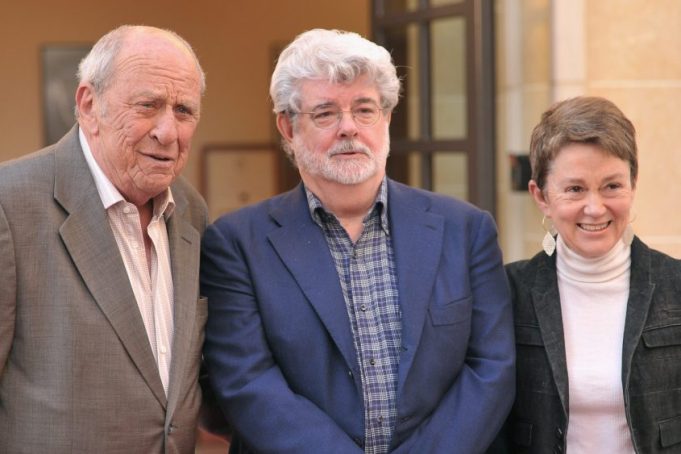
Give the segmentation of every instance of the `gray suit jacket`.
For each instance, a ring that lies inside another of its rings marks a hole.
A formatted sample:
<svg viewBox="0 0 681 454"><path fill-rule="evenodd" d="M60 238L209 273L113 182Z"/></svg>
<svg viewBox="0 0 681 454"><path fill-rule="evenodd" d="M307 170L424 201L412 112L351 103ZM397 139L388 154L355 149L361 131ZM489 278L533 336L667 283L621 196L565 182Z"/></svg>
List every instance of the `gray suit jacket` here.
<svg viewBox="0 0 681 454"><path fill-rule="evenodd" d="M206 313L206 301L198 297L199 242L207 220L205 203L191 186L180 178L171 187L177 207L167 223L174 285L174 342L168 394L166 398L135 298L98 192L78 142L76 127L55 145L0 167L0 453L194 453L197 414L201 398L197 382Z"/></svg>

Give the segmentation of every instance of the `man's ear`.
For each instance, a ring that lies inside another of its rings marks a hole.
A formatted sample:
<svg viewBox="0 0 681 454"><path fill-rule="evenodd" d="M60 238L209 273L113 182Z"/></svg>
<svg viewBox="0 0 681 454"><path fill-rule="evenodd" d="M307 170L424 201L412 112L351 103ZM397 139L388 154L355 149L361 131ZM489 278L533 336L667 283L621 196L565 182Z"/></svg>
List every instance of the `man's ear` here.
<svg viewBox="0 0 681 454"><path fill-rule="evenodd" d="M290 143L293 139L294 132L293 123L289 115L284 112L277 113L276 124L278 129L280 133L285 140Z"/></svg>
<svg viewBox="0 0 681 454"><path fill-rule="evenodd" d="M79 124L89 132L95 136L98 132L98 127L97 110L95 105L96 101L96 96L93 87L89 84L82 84L78 86L75 97L76 105L78 112L78 118Z"/></svg>
<svg viewBox="0 0 681 454"><path fill-rule="evenodd" d="M537 184L534 180L530 180L528 184L528 189L531 195L535 202L538 207L546 217L551 217L551 212L549 204L543 191L539 188Z"/></svg>

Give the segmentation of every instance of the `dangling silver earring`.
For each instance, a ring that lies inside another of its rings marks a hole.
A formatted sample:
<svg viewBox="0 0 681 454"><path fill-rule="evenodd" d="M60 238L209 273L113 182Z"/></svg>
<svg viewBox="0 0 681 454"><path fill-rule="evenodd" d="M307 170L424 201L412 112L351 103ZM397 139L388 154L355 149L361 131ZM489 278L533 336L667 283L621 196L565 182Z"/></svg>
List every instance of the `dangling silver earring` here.
<svg viewBox="0 0 681 454"><path fill-rule="evenodd" d="M546 233L542 241L542 247L544 251L548 256L552 256L555 251L556 247L556 241L554 237L555 231L554 227L548 228L546 226L546 215L542 219L542 226L546 232Z"/></svg>

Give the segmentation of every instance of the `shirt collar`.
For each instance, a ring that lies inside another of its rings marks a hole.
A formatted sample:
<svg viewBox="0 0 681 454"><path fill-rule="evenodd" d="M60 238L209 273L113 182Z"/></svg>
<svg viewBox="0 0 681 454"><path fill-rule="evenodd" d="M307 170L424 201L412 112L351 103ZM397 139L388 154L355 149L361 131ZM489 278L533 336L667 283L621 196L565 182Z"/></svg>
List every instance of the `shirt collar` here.
<svg viewBox="0 0 681 454"><path fill-rule="evenodd" d="M81 148L91 173L94 179L97 190L105 210L121 202L126 202L124 198L105 174L95 159L92 153L86 138L80 126L78 129ZM163 215L167 218L171 215L175 207L175 202L170 187L153 198L154 217Z"/></svg>
<svg viewBox="0 0 681 454"><path fill-rule="evenodd" d="M388 207L388 194L387 179L384 177L380 185L374 204L368 211L365 217L365 221L370 216L374 209L376 209L380 218L382 228L386 234L389 234ZM321 226L323 221L322 213L327 216L332 214L325 209L322 203L312 191L311 191L303 184L305 190L310 214L315 223Z"/></svg>

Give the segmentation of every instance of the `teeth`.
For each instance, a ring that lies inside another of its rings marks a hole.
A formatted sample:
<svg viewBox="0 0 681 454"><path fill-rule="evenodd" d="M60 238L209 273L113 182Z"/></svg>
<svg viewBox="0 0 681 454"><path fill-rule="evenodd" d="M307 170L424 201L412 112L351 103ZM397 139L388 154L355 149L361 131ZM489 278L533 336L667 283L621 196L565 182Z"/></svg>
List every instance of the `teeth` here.
<svg viewBox="0 0 681 454"><path fill-rule="evenodd" d="M605 223L599 224L579 224L579 226L583 229L587 231L599 231L605 229L609 225L609 221Z"/></svg>

